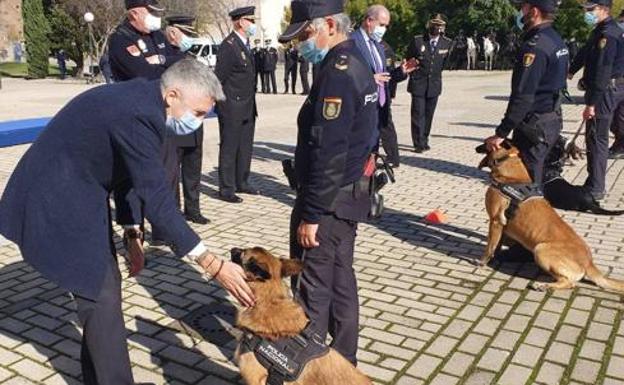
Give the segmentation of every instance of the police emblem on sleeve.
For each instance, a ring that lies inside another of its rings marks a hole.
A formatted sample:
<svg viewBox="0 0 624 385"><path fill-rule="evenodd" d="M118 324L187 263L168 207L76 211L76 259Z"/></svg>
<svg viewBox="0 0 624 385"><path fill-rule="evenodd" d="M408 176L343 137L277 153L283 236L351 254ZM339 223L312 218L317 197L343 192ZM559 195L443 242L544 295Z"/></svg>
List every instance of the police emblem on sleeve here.
<svg viewBox="0 0 624 385"><path fill-rule="evenodd" d="M340 115L341 111L342 99L335 97L324 98L323 111L323 117L327 120L333 120L337 119Z"/></svg>
<svg viewBox="0 0 624 385"><path fill-rule="evenodd" d="M533 53L526 53L523 58L523 61L524 67L529 67L534 63L535 57L536 55Z"/></svg>
<svg viewBox="0 0 624 385"><path fill-rule="evenodd" d="M137 46L133 44L133 45L126 47L126 49L130 55L136 57L140 56L141 52Z"/></svg>
<svg viewBox="0 0 624 385"><path fill-rule="evenodd" d="M602 38L599 40L599 44L598 44L600 49L604 49L606 47L607 43L607 38Z"/></svg>

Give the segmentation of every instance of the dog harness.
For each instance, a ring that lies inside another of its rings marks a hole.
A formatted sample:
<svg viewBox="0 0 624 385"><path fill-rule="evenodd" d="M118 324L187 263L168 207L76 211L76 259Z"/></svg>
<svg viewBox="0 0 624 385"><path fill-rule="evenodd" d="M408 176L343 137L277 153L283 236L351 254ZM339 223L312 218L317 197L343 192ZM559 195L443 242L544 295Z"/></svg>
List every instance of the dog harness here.
<svg viewBox="0 0 624 385"><path fill-rule="evenodd" d="M268 370L267 385L282 385L286 382L291 382L296 381L309 361L324 356L329 352L329 348L324 342L320 336L309 323L303 331L297 336L290 338L283 338L276 341L270 341L254 334L248 331L244 334L241 343L241 354L249 352L253 352L256 358L264 368Z"/></svg>
<svg viewBox="0 0 624 385"><path fill-rule="evenodd" d="M528 200L536 198L543 198L543 191L535 184L501 184L496 182L492 182L492 186L500 191L504 195L510 199L510 204L505 213L506 218L509 220L513 219L518 208L521 204Z"/></svg>

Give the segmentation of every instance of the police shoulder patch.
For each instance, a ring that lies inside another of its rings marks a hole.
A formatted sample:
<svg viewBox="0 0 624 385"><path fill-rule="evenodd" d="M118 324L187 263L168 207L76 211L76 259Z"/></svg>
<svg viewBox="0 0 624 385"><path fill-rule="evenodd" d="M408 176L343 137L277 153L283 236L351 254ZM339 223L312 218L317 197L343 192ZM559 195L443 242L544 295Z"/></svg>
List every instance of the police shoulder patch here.
<svg viewBox="0 0 624 385"><path fill-rule="evenodd" d="M604 49L606 47L607 43L607 39L608 38L604 37L600 39L598 44L599 48L600 49Z"/></svg>
<svg viewBox="0 0 624 385"><path fill-rule="evenodd" d="M127 47L126 48L129 54L135 57L136 57L140 56L141 52L137 46L133 44Z"/></svg>
<svg viewBox="0 0 624 385"><path fill-rule="evenodd" d="M337 119L340 115L341 111L342 99L338 97L325 97L323 105L323 117L327 120L333 120Z"/></svg>
<svg viewBox="0 0 624 385"><path fill-rule="evenodd" d="M533 53L525 53L523 57L523 63L524 67L530 67L534 62L536 55Z"/></svg>
<svg viewBox="0 0 624 385"><path fill-rule="evenodd" d="M348 56L344 55L339 55L335 62L334 67L339 70L344 71L348 69L349 65L349 60Z"/></svg>

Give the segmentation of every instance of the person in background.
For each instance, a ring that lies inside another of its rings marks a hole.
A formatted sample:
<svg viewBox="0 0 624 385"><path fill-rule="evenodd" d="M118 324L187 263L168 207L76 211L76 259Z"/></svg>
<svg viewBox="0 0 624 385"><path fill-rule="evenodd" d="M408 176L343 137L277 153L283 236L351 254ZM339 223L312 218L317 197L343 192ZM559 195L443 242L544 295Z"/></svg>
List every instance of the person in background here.
<svg viewBox="0 0 624 385"><path fill-rule="evenodd" d="M289 82L291 86L292 94L296 94L297 73L298 67L298 51L291 42L286 48L284 52L284 94L288 93L289 87Z"/></svg>

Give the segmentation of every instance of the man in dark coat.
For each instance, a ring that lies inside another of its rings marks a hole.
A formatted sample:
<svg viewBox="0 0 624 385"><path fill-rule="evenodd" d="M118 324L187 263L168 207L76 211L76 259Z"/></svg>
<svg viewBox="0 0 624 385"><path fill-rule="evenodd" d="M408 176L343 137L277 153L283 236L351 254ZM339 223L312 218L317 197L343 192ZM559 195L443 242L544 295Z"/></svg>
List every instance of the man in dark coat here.
<svg viewBox="0 0 624 385"><path fill-rule="evenodd" d="M302 95L308 95L310 90L309 77L309 63L306 59L301 56L299 56L299 74L301 79L302 89Z"/></svg>
<svg viewBox="0 0 624 385"><path fill-rule="evenodd" d="M284 90L284 94L288 93L289 87L289 82L291 86L292 94L296 93L297 74L298 66L298 52L296 48L290 43L286 48L284 52L284 69L284 83L285 87Z"/></svg>
<svg viewBox="0 0 624 385"><path fill-rule="evenodd" d="M271 93L276 94L277 92L276 79L275 75L278 59L278 53L276 48L271 46L271 40L267 39L265 42L265 49L266 49L263 62L263 71L265 79L267 93Z"/></svg>
<svg viewBox="0 0 624 385"><path fill-rule="evenodd" d="M254 59L255 65L256 76L255 85L255 91L258 92L258 84L262 85L261 86L261 92L263 92L266 88L264 81L265 81L262 70L263 60L265 52L261 44L261 39L254 39L254 47L252 50L252 54Z"/></svg>
<svg viewBox="0 0 624 385"><path fill-rule="evenodd" d="M227 100L218 103L217 107L219 120L220 140L219 163L219 198L230 203L239 203L243 200L235 192L257 195L259 193L249 182L255 127L255 122L257 114L255 97L254 82L255 72L254 61L248 42L249 37L254 35L256 29L254 12L256 7L242 7L229 13L234 25L234 30L222 43L219 50L215 72L221 82Z"/></svg>
<svg viewBox="0 0 624 385"><path fill-rule="evenodd" d="M415 58L419 60L419 69L411 73L408 85L408 91L412 94L411 113L411 124L412 138L415 152L421 153L430 149L428 141L433 119L439 96L442 91L442 73L450 53L452 41L443 35L447 24L439 14L428 22L428 34L414 37L407 51L406 58Z"/></svg>
<svg viewBox="0 0 624 385"><path fill-rule="evenodd" d="M78 318L83 328L81 360L84 385L134 385L126 342L126 332L121 305L121 279L116 257L108 195L126 180L130 180L138 197L144 205L146 218L161 228L165 236L172 241L172 249L177 257L190 256L244 304L251 305L253 301L242 270L237 265L220 260L209 252L178 211L166 179L161 156L164 138L179 133L180 127L195 128L217 99L224 98L218 80L208 68L195 60L188 59L175 64L163 76L161 81L136 80L98 87L80 95L68 103L52 120L17 165L0 200L0 234L17 244L24 259L43 276L74 295L77 305ZM130 276L137 275L144 265L143 253L130 253ZM129 247L139 249L142 235L137 231L128 236Z"/></svg>

